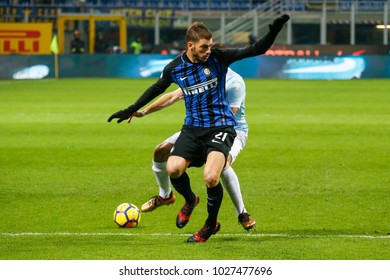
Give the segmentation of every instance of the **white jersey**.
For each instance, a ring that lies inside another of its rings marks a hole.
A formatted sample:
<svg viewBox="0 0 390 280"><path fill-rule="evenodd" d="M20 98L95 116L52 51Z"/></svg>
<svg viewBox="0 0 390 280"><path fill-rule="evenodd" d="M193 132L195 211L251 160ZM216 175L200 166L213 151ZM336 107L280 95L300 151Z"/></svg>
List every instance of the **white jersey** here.
<svg viewBox="0 0 390 280"><path fill-rule="evenodd" d="M243 131L247 133L249 128L245 118L245 104L246 90L245 83L242 77L230 68L229 67L226 77L226 90L230 107L235 107L239 108L235 115L238 124L234 127L236 131Z"/></svg>

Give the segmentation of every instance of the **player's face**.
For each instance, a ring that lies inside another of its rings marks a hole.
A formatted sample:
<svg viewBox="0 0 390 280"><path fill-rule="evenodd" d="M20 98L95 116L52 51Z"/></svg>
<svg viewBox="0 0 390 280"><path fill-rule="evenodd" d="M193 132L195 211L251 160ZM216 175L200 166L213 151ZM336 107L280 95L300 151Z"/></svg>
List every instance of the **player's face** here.
<svg viewBox="0 0 390 280"><path fill-rule="evenodd" d="M208 40L206 39L200 39L198 42L190 44L189 49L191 53L193 60L193 62L197 63L202 62L206 62L208 59L211 53L212 41L212 39Z"/></svg>

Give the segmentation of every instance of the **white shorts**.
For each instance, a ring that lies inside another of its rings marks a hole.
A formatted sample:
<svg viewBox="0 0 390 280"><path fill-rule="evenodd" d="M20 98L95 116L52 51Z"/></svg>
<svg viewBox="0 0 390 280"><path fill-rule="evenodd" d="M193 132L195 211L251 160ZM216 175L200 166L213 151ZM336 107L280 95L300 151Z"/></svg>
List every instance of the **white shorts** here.
<svg viewBox="0 0 390 280"><path fill-rule="evenodd" d="M177 132L171 136L169 137L165 140L163 141L171 144L175 144L175 143L177 140L180 134L180 132L181 131Z"/></svg>
<svg viewBox="0 0 390 280"><path fill-rule="evenodd" d="M236 136L233 144L229 153L231 155L232 159L232 163L234 162L239 154L243 149L245 147L248 136L248 133L243 131L237 131L236 129L237 136ZM174 134L163 141L169 143L170 143L174 145L180 134L180 131Z"/></svg>
<svg viewBox="0 0 390 280"><path fill-rule="evenodd" d="M248 136L248 133L243 131L236 130L237 136L236 136L232 146L230 152L229 152L232 158L232 163L234 162L239 154L243 149L245 147Z"/></svg>

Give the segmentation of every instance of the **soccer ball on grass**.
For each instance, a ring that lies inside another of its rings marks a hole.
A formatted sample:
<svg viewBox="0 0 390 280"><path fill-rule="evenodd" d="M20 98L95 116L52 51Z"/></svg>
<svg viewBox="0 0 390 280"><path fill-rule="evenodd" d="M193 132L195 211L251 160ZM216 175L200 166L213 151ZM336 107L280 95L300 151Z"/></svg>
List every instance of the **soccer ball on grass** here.
<svg viewBox="0 0 390 280"><path fill-rule="evenodd" d="M134 204L130 203L122 203L115 209L114 216L114 221L118 226L126 228L132 228L137 227L141 219L141 213L140 211Z"/></svg>

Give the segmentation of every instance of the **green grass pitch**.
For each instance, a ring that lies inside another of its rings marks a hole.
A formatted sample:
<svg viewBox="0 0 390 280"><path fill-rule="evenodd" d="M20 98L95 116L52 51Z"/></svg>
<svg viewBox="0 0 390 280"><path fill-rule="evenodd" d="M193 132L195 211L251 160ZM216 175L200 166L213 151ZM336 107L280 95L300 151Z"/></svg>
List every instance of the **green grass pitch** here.
<svg viewBox="0 0 390 280"><path fill-rule="evenodd" d="M247 146L233 165L240 179L242 191L247 209L257 221L257 230L249 234L238 224L232 204L226 191L220 213L221 231L203 244L189 244L184 241L202 226L206 217L206 188L203 183L201 168L188 170L193 188L200 197L200 204L195 210L188 225L181 230L175 227L176 214L183 204L183 198L178 195L176 204L143 214L140 225L133 229L118 228L112 220L114 210L121 202L131 202L138 206L157 193L157 186L151 170L151 160L154 147L181 127L184 117L184 105L180 104L141 119L134 119L131 124L106 123L107 118L114 112L131 104L155 80L115 79L62 79L33 81L0 81L0 259L5 260L119 260L123 259L170 260L208 259L225 260L314 260L390 260L390 80L313 81L263 80L247 79L247 118L250 128Z"/></svg>

